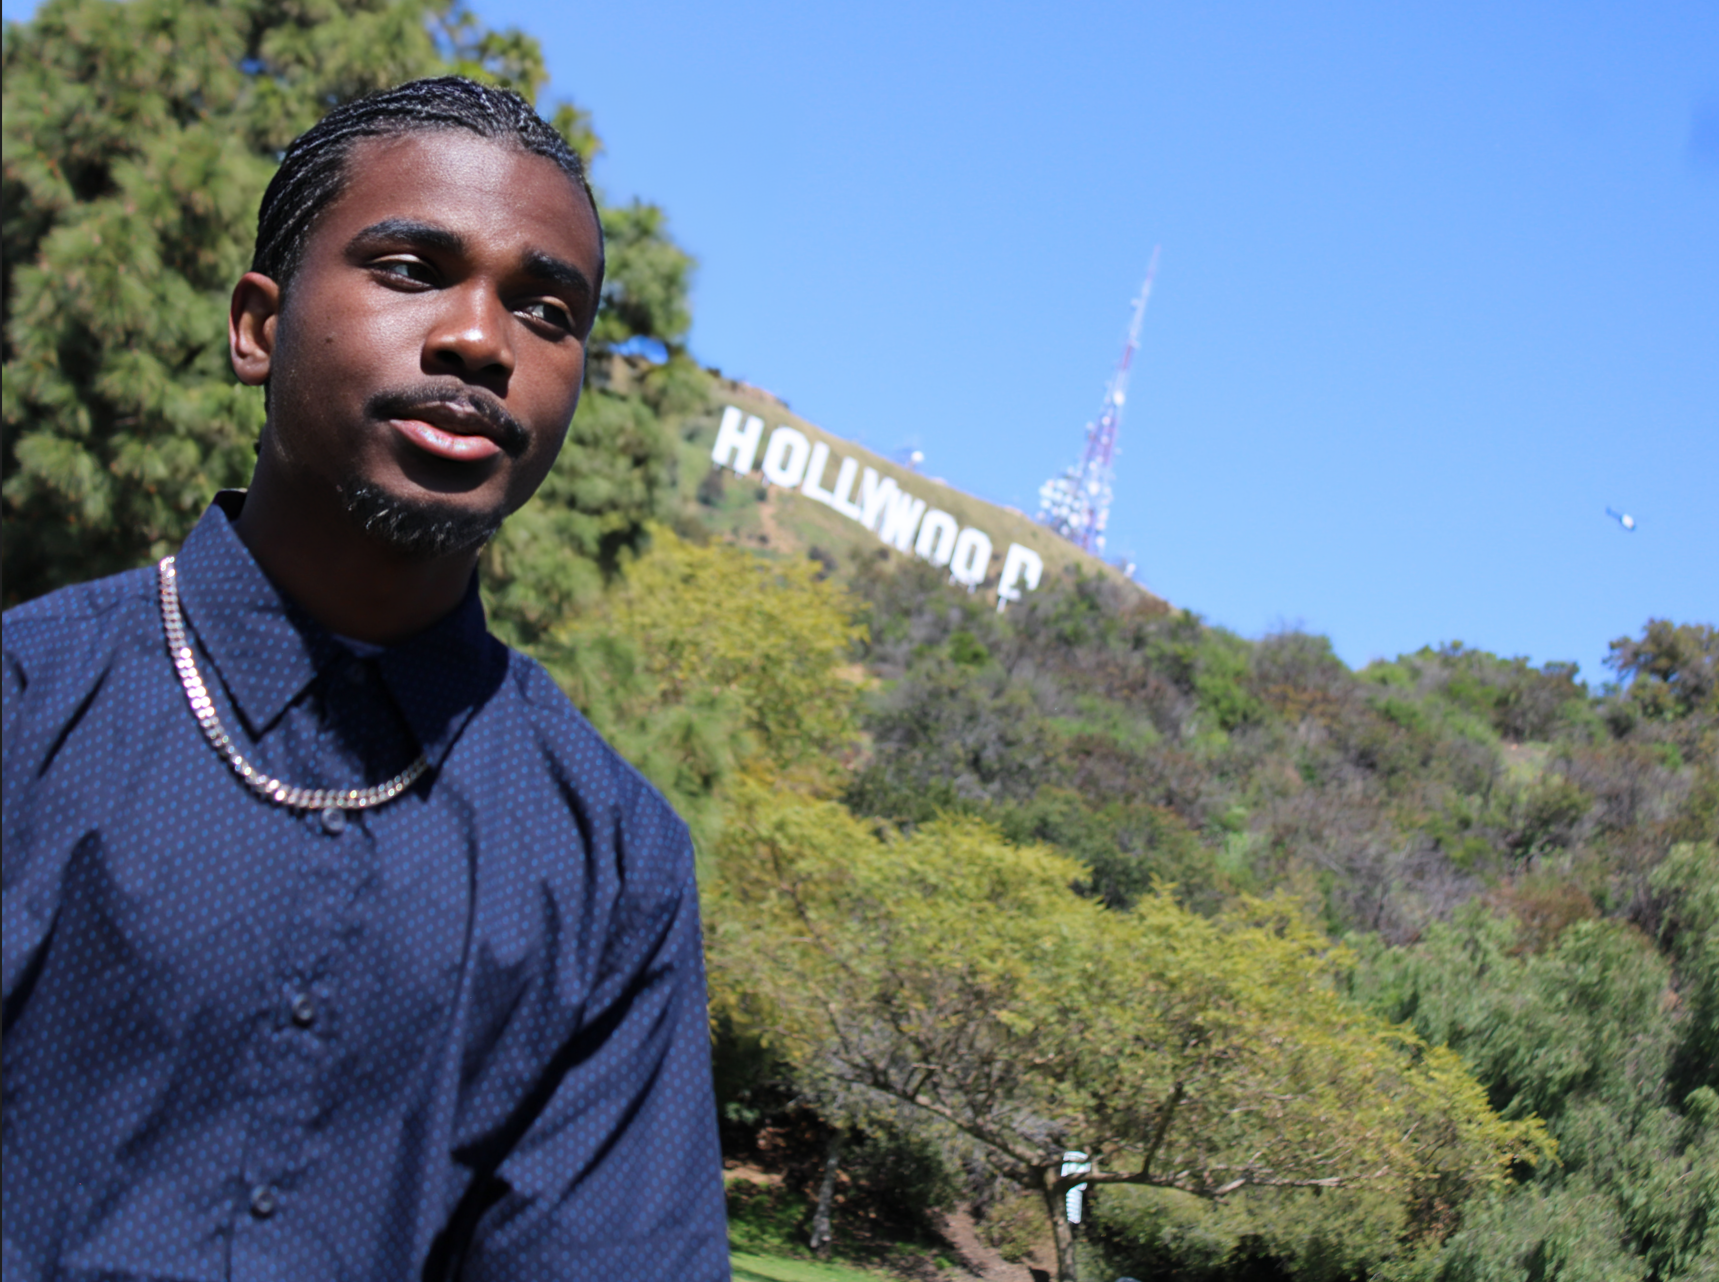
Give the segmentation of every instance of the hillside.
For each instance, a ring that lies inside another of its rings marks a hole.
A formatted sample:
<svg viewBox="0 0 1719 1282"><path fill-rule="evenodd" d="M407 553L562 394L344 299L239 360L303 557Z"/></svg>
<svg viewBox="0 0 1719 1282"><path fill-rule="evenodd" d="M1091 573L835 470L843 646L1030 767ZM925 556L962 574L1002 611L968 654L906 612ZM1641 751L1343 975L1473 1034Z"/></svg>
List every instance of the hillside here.
<svg viewBox="0 0 1719 1282"><path fill-rule="evenodd" d="M999 616L915 560L856 576L872 690L862 714L866 751L838 781L845 810L888 836L874 848L843 841L839 812L806 823L808 848L837 845L841 870L879 859L878 883L905 887L881 918L864 920L849 958L897 976L1024 966L1048 946L1028 928L1004 934L1019 915L1045 922L1043 938L1068 939L1053 900L974 911L959 945L923 968L902 938L919 938L921 883L952 893L923 850L974 832L992 834L994 868L1046 848L1075 861L1073 893L1126 920L1159 913L1176 931L1249 913L1257 895L1311 912L1331 983L1365 1012L1455 1052L1500 1118L1541 1120L1557 1144L1557 1161L1527 1159L1466 1184L1439 1175L1389 1197L1378 1184L1315 1195L1260 1191L1222 1201L1163 1188L1108 1187L1096 1193L1080 1245L1084 1276L1168 1277L1194 1282L1387 1278L1472 1282L1520 1276L1705 1279L1719 1254L1719 1067L1719 632L1660 621L1613 645L1618 686L1591 691L1568 664L1540 665L1446 645L1350 671L1322 638L1291 632L1249 642L1182 613L1154 612L1110 581L1053 582ZM1031 1183L909 1112L875 1108L844 1141L845 1201L837 1202L837 1240L857 1258L893 1259L894 1243L948 1237L935 1216L892 1191L909 1178L941 1207L970 1206L986 1242L1049 1270L1055 1260ZM825 1159L855 1098L834 1093L813 1112L795 1076L737 1037L720 1041L727 1154L782 1181L733 1202L743 1228L780 1222L802 1243ZM948 1024L1016 1048L983 1071L1068 1053L1059 1038L1031 1046L1018 988L941 1010ZM1076 1080L1122 1091L1130 1042L1117 1037L1047 1083L1037 1108L1069 1108ZM782 860L783 827L739 818L718 852L724 875L745 875L763 849ZM862 1031L896 1028L899 1011L955 1002L933 977L904 997L883 987ZM935 1063L946 1081L993 1080L928 1033L889 1062ZM1152 1010L1150 966L1165 950L1152 942L1135 950L1116 1010ZM814 1087L850 1043L831 1038L795 1066ZM718 991L745 991L746 962L716 953ZM1087 1020L1098 1000L1091 972L1066 991ZM771 881L772 894L830 883L823 876ZM810 960L779 968L780 1004ZM1570 1260L1570 1272L1540 1272L1538 1258ZM1085 1138L1098 1127L1081 1117L1064 1133Z"/></svg>
<svg viewBox="0 0 1719 1282"><path fill-rule="evenodd" d="M926 513L945 511L962 530L974 528L987 534L992 551L975 591L994 604L1010 545L1018 545L1037 555L1045 583L1080 574L1103 577L1159 606L1163 602L1116 567L1078 549L1020 511L979 499L829 432L798 415L770 392L716 375L706 407L684 418L677 447L676 524L694 536L715 535L771 556L814 556L832 566L844 582L862 561L892 561L914 555L888 547L872 530L800 488L769 483L760 466L765 452L762 441L745 476L711 461L724 411L731 407L763 423L763 442L784 425L800 432L815 451L822 445L829 453L821 483L832 487L846 458L926 503ZM636 358L611 358L603 386L623 391L645 366Z"/></svg>
<svg viewBox="0 0 1719 1282"><path fill-rule="evenodd" d="M968 1222L986 1251L1044 1270L1216 1282L1382 1278L1449 1282L1540 1275L1543 1258L1571 1262L1557 1277L1708 1278L1719 1255L1719 976L1719 631L1657 619L1612 646L1610 682L1587 684L1574 668L1442 645L1350 670L1324 638L1293 631L1247 640L1177 610L1008 510L970 498L821 430L760 390L718 379L668 419L673 517L600 605L540 653L577 701L688 817L707 857L706 917L719 1095L735 1243L793 1255L825 1224L839 1257L917 1276L945 1257L968 1276L1003 1277L957 1245ZM993 545L974 591L928 557L889 548L853 509L864 469ZM1063 1147L1105 1148L1110 1172L1142 1163L1141 1118L1178 1118L1184 1145L1155 1178L1094 1189L1078 1240L1047 1223L1042 1181ZM1319 1050L1363 1025L1377 1031L1395 1072L1442 1066L1414 1087L1340 1085L1373 1052ZM1431 1147L1344 1172L1275 1173L1390 1133ZM1042 558L1041 585L999 613L995 591L1010 544ZM1325 1090L1351 1092L1306 1123L1339 1143L1299 1148L1283 1108ZM1272 940L1294 941L1311 983L1270 980ZM1258 1128L1201 1178L1186 1174L1242 1117ZM1334 1023L1278 1024L1310 993L1333 1002ZM1320 1058L1320 1084L1277 1091L1299 1055ZM1373 1111L1436 1098L1433 1117L1367 1122ZM1262 1029L1215 1046L1214 1029L1252 1009ZM1245 1178L1217 1179L1230 1161L1278 1152ZM1194 1022L1173 1034L1152 1024L1185 1000ZM643 367L617 362L611 395ZM1197 1101L1177 1084L1187 1072L1205 1081Z"/></svg>

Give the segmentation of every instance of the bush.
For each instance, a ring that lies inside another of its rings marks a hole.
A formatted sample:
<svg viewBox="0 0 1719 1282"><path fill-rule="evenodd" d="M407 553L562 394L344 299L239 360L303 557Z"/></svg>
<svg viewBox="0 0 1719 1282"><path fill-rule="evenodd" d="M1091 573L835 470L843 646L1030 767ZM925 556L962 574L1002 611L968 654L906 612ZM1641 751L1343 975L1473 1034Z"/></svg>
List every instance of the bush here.
<svg viewBox="0 0 1719 1282"><path fill-rule="evenodd" d="M733 1249L771 1254L805 1252L805 1227L811 1216L811 1205L808 1200L779 1183L768 1183L732 1178L726 1182L729 1239Z"/></svg>
<svg viewBox="0 0 1719 1282"><path fill-rule="evenodd" d="M1167 1190L1112 1186L1093 1199L1088 1232L1089 1248L1102 1267L1095 1274L1105 1278L1122 1274L1171 1282L1355 1282L1377 1275L1381 1266L1408 1252L1402 1239L1404 1227L1400 1208L1362 1192L1258 1191L1215 1204Z"/></svg>
<svg viewBox="0 0 1719 1282"><path fill-rule="evenodd" d="M991 1205L977 1225L980 1238L994 1248L1005 1261L1018 1263L1035 1254L1054 1253L1054 1248L1047 1230L1045 1212L1040 1195L1027 1192L1004 1197Z"/></svg>

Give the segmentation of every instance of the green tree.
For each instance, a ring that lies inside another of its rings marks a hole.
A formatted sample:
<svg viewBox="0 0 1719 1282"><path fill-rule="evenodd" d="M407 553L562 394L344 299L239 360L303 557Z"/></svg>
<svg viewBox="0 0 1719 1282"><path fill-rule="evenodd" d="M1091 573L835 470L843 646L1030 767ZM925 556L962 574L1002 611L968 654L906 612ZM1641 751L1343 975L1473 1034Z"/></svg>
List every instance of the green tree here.
<svg viewBox="0 0 1719 1282"><path fill-rule="evenodd" d="M1538 1122L1500 1120L1454 1056L1364 1013L1335 992L1331 977L1342 956L1290 906L1248 900L1216 920L1196 915L1161 893L1118 913L1072 892L1080 865L1037 847L1009 845L985 825L951 816L902 836L878 831L829 802L744 786L718 848L718 885L711 908L713 982L721 1010L758 1028L804 1072L869 1094L977 1147L1011 1178L1040 1194L1066 1280L1074 1269L1064 1195L1074 1183L1151 1185L1218 1200L1251 1189L1370 1187L1404 1206L1459 1197L1500 1180L1510 1159L1534 1160L1546 1149ZM1091 1156L1090 1173L1062 1175L1062 1153L1073 1147Z"/></svg>
<svg viewBox="0 0 1719 1282"><path fill-rule="evenodd" d="M1685 1016L1670 1078L1677 1088L1719 1090L1719 842L1711 841L1676 844L1651 878L1655 889L1673 898L1663 932L1675 962L1680 1001Z"/></svg>
<svg viewBox="0 0 1719 1282"><path fill-rule="evenodd" d="M1708 1279L1719 1256L1719 1138L1719 1096L1707 1085L1674 1084L1670 1071L1681 1048L1697 1081L1712 1074L1712 983L1711 942L1716 910L1713 848L1691 845L1676 849L1654 879L1677 903L1668 926L1684 965L1684 1002L1673 997L1671 961L1622 921L1582 920L1570 925L1541 953L1521 951L1517 925L1474 904L1412 946L1385 950L1370 942L1354 975L1355 994L1388 1018L1408 1020L1420 1035L1457 1051L1507 1118L1540 1114L1558 1143L1559 1162L1545 1166L1523 1187L1497 1189L1465 1209L1465 1225L1431 1261L1429 1276L1451 1282L1534 1275L1552 1278Z"/></svg>
<svg viewBox="0 0 1719 1282"><path fill-rule="evenodd" d="M1628 680L1628 695L1647 717L1666 719L1681 717L1697 711L1719 712L1719 628L1696 624L1675 624L1668 620L1654 619L1648 621L1640 638L1622 637L1610 642L1607 664Z"/></svg>
<svg viewBox="0 0 1719 1282"><path fill-rule="evenodd" d="M1165 807L1113 801L1100 807L1074 790L1046 787L1027 803L997 809L991 816L1005 838L1018 844L1039 843L1053 847L1085 864L1091 874L1076 887L1114 908L1129 908L1161 882L1173 885L1179 903L1207 911L1219 906L1221 878L1212 853L1174 812Z"/></svg>
<svg viewBox="0 0 1719 1282"><path fill-rule="evenodd" d="M816 789L830 789L856 748L856 716L863 674L850 658L857 639L850 598L810 560L774 562L731 546L690 544L663 527L653 527L649 549L629 562L610 590L570 617L538 646L538 653L578 707L676 805L704 846L719 830L726 787L743 768Z"/></svg>
<svg viewBox="0 0 1719 1282"><path fill-rule="evenodd" d="M4 440L0 463L6 604L63 584L144 563L176 546L217 488L245 483L264 410L259 392L239 386L229 370L224 338L228 291L250 262L256 206L284 146L337 102L420 75L458 73L513 87L533 98L546 77L538 43L516 30L490 31L458 0L48 0L28 23L6 25L4 56ZM591 567L635 541L669 479L670 442L660 419L685 397L689 362L674 348L671 373L626 394L591 388L542 497L497 543L491 601L509 635L526 640L599 577ZM617 230L594 366L603 366L603 348L642 336L677 345L689 323L684 299L691 260L667 239L660 209L637 204L603 214ZM553 121L587 158L599 147L583 112L562 103Z"/></svg>

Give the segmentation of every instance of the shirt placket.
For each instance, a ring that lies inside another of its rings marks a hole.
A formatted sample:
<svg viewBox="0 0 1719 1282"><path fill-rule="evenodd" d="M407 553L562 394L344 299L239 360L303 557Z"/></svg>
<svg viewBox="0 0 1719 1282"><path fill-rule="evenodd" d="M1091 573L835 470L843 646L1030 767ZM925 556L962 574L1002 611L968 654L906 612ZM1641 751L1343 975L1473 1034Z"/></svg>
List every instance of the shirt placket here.
<svg viewBox="0 0 1719 1282"><path fill-rule="evenodd" d="M319 1163L330 1157L325 1121L335 1094L340 1061L361 1053L351 1043L362 1038L362 1030L349 1027L346 975L354 934L364 928L359 903L375 854L373 833L364 813L332 808L283 816L281 850L293 863L294 898L289 918L278 927L269 1017L259 1022L250 1057L252 1110L234 1233L232 1278L283 1277L282 1267L299 1255L294 1240L320 1237L307 1196ZM320 723L313 704L289 708L278 733L308 746L317 763L318 786L347 786L352 768L328 727ZM349 662L330 681L338 697L362 700L376 695L364 666Z"/></svg>

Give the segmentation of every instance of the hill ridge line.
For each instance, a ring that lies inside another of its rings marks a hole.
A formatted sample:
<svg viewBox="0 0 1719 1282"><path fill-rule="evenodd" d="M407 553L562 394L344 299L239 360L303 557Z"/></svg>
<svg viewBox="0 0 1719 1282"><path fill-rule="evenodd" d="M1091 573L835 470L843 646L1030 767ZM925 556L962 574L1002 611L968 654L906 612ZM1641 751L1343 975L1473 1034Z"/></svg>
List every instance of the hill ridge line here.
<svg viewBox="0 0 1719 1282"><path fill-rule="evenodd" d="M686 501L701 504L700 516L740 541L779 551L915 556L951 570L951 580L1004 605L1035 584L1076 572L1107 577L1159 602L1161 598L1111 565L1073 545L1017 509L975 496L941 479L930 477L805 419L774 394L744 382L715 374L707 410L693 419L684 435L680 488ZM730 493L750 483L751 496Z"/></svg>

